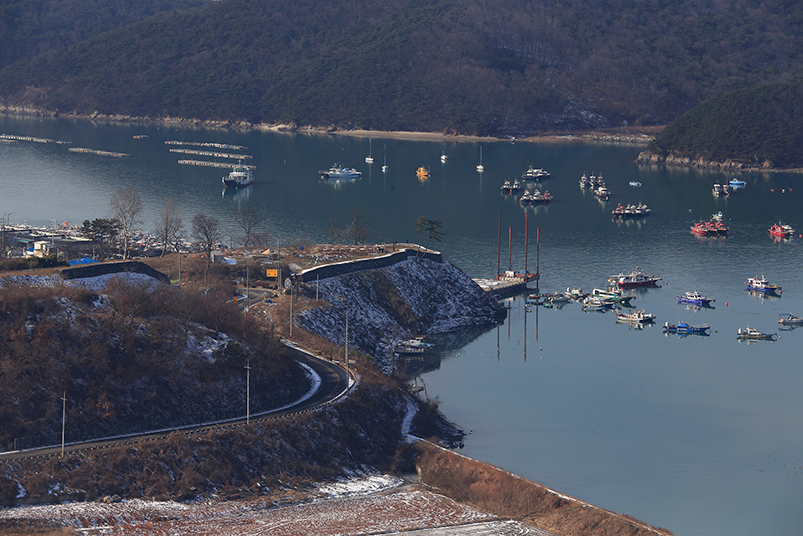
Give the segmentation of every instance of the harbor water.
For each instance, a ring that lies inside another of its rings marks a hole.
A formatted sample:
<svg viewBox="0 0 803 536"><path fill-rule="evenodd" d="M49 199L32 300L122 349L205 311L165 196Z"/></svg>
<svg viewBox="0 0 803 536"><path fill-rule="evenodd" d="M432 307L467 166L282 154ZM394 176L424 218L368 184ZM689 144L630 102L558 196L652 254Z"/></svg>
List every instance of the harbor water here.
<svg viewBox="0 0 803 536"><path fill-rule="evenodd" d="M747 185L726 198L712 196L712 184L730 181L732 173L636 165L634 161L641 148L565 141L538 144L506 141L445 143L448 161L441 164L442 142L340 136L195 129L0 116L0 133L69 142L0 141L0 218L48 227L108 216L110 195L122 187L136 188L143 200L142 229L151 231L167 196L177 200L186 228L195 213L219 217L236 242L232 209L245 203L264 215L275 246L330 241L332 228L347 228L356 209L364 211L373 242L416 241L414 222L421 216L442 221L443 241L429 244L471 277L493 277L498 269L541 268L541 291L604 287L609 276L637 268L661 277L660 286L637 290L634 305L658 316L656 325L641 328L617 323L613 313L585 313L576 302L553 308L528 308L523 297L508 299L509 317L499 328L464 335L459 344L444 345L439 360L415 380L425 388L420 395L437 401L446 415L469 432L462 452L583 500L683 535L750 536L761 533L788 536L803 534L803 330L781 330L777 321L784 312L803 316L803 176L783 173L741 174ZM170 152L166 141L214 142L245 147L237 150L213 150L251 155L256 184L237 191L224 189L220 179L228 170L179 164L187 155ZM505 180L520 178L530 165L548 170L552 177L538 184L555 199L550 205L525 208L499 188ZM689 227L720 210L730 230L727 236L696 238ZM745 291L746 278L763 275L783 288L782 297L765 297ZM604 176L612 196L603 203L577 184L582 174ZM361 170L363 178L347 181L321 181L317 172L336 163ZM610 217L615 205L640 202L652 208L650 217L621 221ZM660 324L682 322L711 325L708 336L664 334ZM679 304L676 296L692 289L714 298L713 307L701 309ZM748 326L779 334L776 341L739 342L736 330ZM798 230L789 240L773 241L767 228L781 220ZM130 155L122 157L67 150L70 146ZM529 214L529 258L525 259L525 212ZM415 174L419 167L429 168L429 178L422 181ZM485 172L476 172L481 153Z"/></svg>

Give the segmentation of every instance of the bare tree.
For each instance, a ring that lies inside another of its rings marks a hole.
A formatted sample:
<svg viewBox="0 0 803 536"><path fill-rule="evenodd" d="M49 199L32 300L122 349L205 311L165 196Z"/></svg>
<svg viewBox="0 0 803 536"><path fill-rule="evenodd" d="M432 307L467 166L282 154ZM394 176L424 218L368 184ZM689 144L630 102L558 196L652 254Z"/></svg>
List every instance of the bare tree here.
<svg viewBox="0 0 803 536"><path fill-rule="evenodd" d="M155 227L156 233L162 245L162 257L168 247L176 242L176 238L181 235L183 224L178 212L178 208L174 198L170 197L165 199L164 208L155 223Z"/></svg>
<svg viewBox="0 0 803 536"><path fill-rule="evenodd" d="M327 229L328 234L330 243L332 244L336 243L341 235L341 232L338 221L334 218L329 219L329 225Z"/></svg>
<svg viewBox="0 0 803 536"><path fill-rule="evenodd" d="M256 247L260 247L265 248L270 246L272 242L273 238L270 232L264 231L262 232L253 232L251 239L251 243Z"/></svg>
<svg viewBox="0 0 803 536"><path fill-rule="evenodd" d="M110 206L115 219L119 222L123 243L123 258L127 259L129 242L133 232L134 227L139 221L139 216L142 210L142 201L138 192L131 188L123 188L116 191L112 196L110 200Z"/></svg>
<svg viewBox="0 0 803 536"><path fill-rule="evenodd" d="M223 229L221 228L219 219L209 216L204 213L199 213L194 216L192 220L192 233L194 238L200 242L202 250L206 251L208 255L208 259L211 260L211 252L215 245L219 242L223 235Z"/></svg>
<svg viewBox="0 0 803 536"><path fill-rule="evenodd" d="M252 207L248 206L241 206L233 209L233 216L236 222L243 231L244 240L243 247L248 247L255 232L256 228L266 221L265 217Z"/></svg>
<svg viewBox="0 0 803 536"><path fill-rule="evenodd" d="M354 209L352 216L352 222L347 232L349 237L354 239L354 244L356 245L364 242L371 233L370 229L367 225L367 216L364 210L360 209Z"/></svg>

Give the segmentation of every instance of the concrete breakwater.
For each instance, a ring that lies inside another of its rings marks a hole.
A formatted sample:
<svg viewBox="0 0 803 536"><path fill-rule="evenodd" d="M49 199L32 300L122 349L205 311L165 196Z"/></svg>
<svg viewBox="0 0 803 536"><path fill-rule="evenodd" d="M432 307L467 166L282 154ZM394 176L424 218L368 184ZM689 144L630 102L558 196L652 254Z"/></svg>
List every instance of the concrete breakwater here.
<svg viewBox="0 0 803 536"><path fill-rule="evenodd" d="M403 248L396 251L367 258L353 259L314 267L303 270L295 276L299 282L308 282L360 271L384 268L405 260L411 257L417 257L439 263L443 262L441 253L423 248L416 249L410 248Z"/></svg>

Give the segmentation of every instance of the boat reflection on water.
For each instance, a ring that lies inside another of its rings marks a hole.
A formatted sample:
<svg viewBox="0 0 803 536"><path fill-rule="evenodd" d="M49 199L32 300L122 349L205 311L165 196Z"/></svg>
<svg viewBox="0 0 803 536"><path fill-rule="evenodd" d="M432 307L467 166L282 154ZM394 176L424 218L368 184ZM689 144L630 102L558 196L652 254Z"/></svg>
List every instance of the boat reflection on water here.
<svg viewBox="0 0 803 536"><path fill-rule="evenodd" d="M422 374L441 369L441 354L437 352L417 354L400 354L395 357L395 373L404 380L411 380Z"/></svg>
<svg viewBox="0 0 803 536"><path fill-rule="evenodd" d="M724 234L714 235L701 235L693 233L689 233L701 243L707 243L709 244L719 242L724 242L728 236Z"/></svg>
<svg viewBox="0 0 803 536"><path fill-rule="evenodd" d="M326 180L322 180L319 182L326 184L332 188L336 190L342 189L344 185L350 185L356 183L360 177L354 177L352 178L330 178Z"/></svg>
<svg viewBox="0 0 803 536"><path fill-rule="evenodd" d="M232 199L241 200L248 199L253 191L254 185L252 184L247 186L238 188L224 188L221 193L222 198L228 198Z"/></svg>
<svg viewBox="0 0 803 536"><path fill-rule="evenodd" d="M770 300L780 300L781 296L776 294L763 292L750 289L747 289L747 293L751 296L757 299L757 301L763 302L765 299Z"/></svg>
<svg viewBox="0 0 803 536"><path fill-rule="evenodd" d="M689 336L706 337L710 337L710 334L706 332L675 332L665 331L664 334L666 338L671 334L676 334L679 339L685 338Z"/></svg>
<svg viewBox="0 0 803 536"><path fill-rule="evenodd" d="M715 307L709 304L701 305L686 303L682 304L685 305L685 309L689 311L695 312L699 311L703 309L708 309L712 310L716 308Z"/></svg>

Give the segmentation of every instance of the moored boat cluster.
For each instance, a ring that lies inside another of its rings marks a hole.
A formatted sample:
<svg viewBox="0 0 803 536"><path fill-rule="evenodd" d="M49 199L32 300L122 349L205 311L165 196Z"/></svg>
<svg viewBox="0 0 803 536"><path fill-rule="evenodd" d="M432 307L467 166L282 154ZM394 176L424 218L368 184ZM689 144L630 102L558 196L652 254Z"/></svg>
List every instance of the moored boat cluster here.
<svg viewBox="0 0 803 536"><path fill-rule="evenodd" d="M627 323L640 329L655 322L657 316L642 309L635 309L631 302L637 298L634 294L625 294L624 290L640 287L657 287L661 278L636 269L627 273L622 273L609 277L607 289L594 288L590 294L577 287L568 287L562 292L538 294L530 294L526 304L529 311L534 306L543 306L549 308L560 307L572 301L581 303L583 311L592 312L616 311L617 323ZM677 334L682 337L689 335L708 335L712 328L707 324L692 324L682 321L672 324L666 322L662 325L665 334ZM780 286L770 283L765 276L747 278L745 286L748 291L768 296L780 297L782 290ZM713 309L714 298L693 290L677 296L677 302L697 310L704 308ZM773 332L763 332L749 326L737 328L737 339L742 340L776 340L777 334ZM781 316L778 320L779 325L791 329L803 326L803 318L788 313Z"/></svg>

